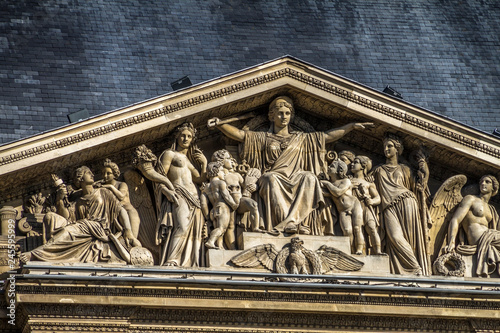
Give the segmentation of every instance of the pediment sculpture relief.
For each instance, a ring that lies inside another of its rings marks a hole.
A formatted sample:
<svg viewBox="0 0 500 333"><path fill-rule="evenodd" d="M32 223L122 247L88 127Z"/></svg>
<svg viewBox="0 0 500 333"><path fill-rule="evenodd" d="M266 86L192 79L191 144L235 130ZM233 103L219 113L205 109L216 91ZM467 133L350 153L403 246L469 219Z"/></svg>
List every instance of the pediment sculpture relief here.
<svg viewBox="0 0 500 333"><path fill-rule="evenodd" d="M500 262L500 235L497 211L488 201L498 190L498 183L493 175L481 178L478 194L460 195L466 181L465 176L455 176L444 182L439 190L432 197L428 185L429 180L428 153L422 148L407 155L413 163L405 163L402 138L390 133L383 139L384 162L377 166L373 162L377 156L357 155L348 149L339 152L327 151L331 144L352 131L369 131L373 124L364 122L354 123L324 131L317 131L303 119L295 119L293 102L290 97L280 96L270 103L267 117L254 112L227 119L211 118L207 128L218 129L214 133L237 142L239 148L213 147L211 156L194 144L199 131L187 121L169 135L174 144L157 156L145 145L138 146L128 164L120 167L107 158L102 165L102 179L96 182L91 169L81 166L75 172L72 182L54 177L54 192L46 198L40 195L33 196L23 211L39 217L28 224L20 224L19 231L33 238L20 258L25 262L36 260L53 262L141 264L180 267L201 267L210 265L208 258L213 251L241 251L232 261L242 267L241 258L262 262L261 256L266 255L263 266L268 268L274 265L280 254L275 245L261 244L246 249L242 240L248 232L280 240L301 235L309 237L343 236L349 240L351 255L341 254L342 259L362 264L373 255L388 258L387 273L432 275L432 263L436 262L434 274L460 275L464 273L443 273L460 264L463 256L474 255L477 276L489 276ZM287 253L288 268L275 271L289 273L317 274L326 270L315 266L313 258L322 255L305 249L294 237ZM239 129L233 122L248 119L247 124ZM326 244L323 252L331 256L334 247Z"/></svg>

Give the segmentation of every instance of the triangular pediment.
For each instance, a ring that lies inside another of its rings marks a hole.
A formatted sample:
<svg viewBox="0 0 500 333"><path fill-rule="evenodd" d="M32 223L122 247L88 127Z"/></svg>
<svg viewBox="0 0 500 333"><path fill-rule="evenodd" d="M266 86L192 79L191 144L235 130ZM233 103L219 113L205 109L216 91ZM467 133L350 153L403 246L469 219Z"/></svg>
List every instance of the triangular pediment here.
<svg viewBox="0 0 500 333"><path fill-rule="evenodd" d="M252 111L265 117L270 100L282 94L292 97L297 111L297 116L305 120L317 130L325 130L355 121L370 121L375 123L375 128L369 131L354 131L332 146L335 150L348 148L356 152L372 156L375 161L382 159L382 138L387 131L396 132L404 138L405 145L411 149L423 143L430 151L431 178L437 184L453 174L463 173L475 180L485 173L496 173L496 168L500 163L500 140L494 137L437 114L291 57L284 57L162 96L15 142L0 147L0 205L20 205L26 196L48 189L52 184L50 173L62 174L80 165L99 165L107 156L121 165L130 165L130 152L140 144L145 144L156 152L164 150L170 144L172 130L184 121L191 121L198 130L198 144L209 152L215 146L228 144L219 131L209 131L206 126L207 120L213 117L225 118L237 116ZM247 119L234 123L238 126L246 125Z"/></svg>

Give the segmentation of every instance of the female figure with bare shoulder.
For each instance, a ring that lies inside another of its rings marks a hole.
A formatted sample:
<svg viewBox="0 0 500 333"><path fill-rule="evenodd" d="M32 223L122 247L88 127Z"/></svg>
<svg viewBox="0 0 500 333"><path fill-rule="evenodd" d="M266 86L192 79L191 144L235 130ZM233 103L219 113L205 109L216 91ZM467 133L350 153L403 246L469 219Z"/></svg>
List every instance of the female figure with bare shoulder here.
<svg viewBox="0 0 500 333"><path fill-rule="evenodd" d="M457 208L450 222L448 230L448 238L449 242L446 248L447 252L454 251L456 246L455 240L460 226L462 226L467 237L468 246L460 245L456 248L458 252L466 254L472 254L477 251L477 257L478 263L476 272L478 276L487 277L496 269L497 271L500 264L500 231L492 228L498 227L499 216L495 208L488 204L491 197L497 194L499 189L499 183L495 177L491 175L486 175L481 178L479 185L480 195L469 195L465 196Z"/></svg>
<svg viewBox="0 0 500 333"><path fill-rule="evenodd" d="M201 208L198 189L195 184L203 182L206 178L207 160L201 151L193 146L196 131L191 123L185 123L176 129L175 136L175 141L172 147L161 154L155 169L150 166L138 166L145 177L155 182L155 194L158 211L157 244L161 245L160 265L190 267L197 267L201 265L202 232L205 221ZM196 169L193 163L199 163L201 172Z"/></svg>

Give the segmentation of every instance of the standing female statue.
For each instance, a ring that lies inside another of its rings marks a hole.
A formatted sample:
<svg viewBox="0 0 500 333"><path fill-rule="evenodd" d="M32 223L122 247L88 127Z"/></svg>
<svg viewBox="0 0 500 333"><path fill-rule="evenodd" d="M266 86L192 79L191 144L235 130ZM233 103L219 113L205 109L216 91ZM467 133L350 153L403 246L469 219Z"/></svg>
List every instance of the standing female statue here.
<svg viewBox="0 0 500 333"><path fill-rule="evenodd" d="M400 274L430 274L430 268L426 251L424 232L417 197L414 192L427 187L429 172L425 161L419 161L420 167L419 173L421 177L416 179L407 165L399 163L398 158L403 150L402 140L395 136L389 136L384 139L384 152L386 159L386 163L377 167L374 172L375 182L381 198L382 221L386 236L387 247L386 251L390 258L391 273Z"/></svg>
<svg viewBox="0 0 500 333"><path fill-rule="evenodd" d="M172 147L164 151L160 156L155 170L151 165L142 164L137 165L145 177L155 182L155 194L158 211L157 244L161 246L160 265L190 267L197 267L201 265L202 233L205 220L202 213L198 190L194 182L200 183L206 179L207 160L199 149L195 148L193 142L197 132L191 123L185 123L176 129L175 136L175 141ZM193 163L199 163L201 170L196 169Z"/></svg>
<svg viewBox="0 0 500 333"><path fill-rule="evenodd" d="M327 143L336 141L354 129L363 129L372 123L351 123L342 127L323 132L306 133L294 131L289 127L295 110L292 101L289 97L281 96L271 102L268 115L271 125L267 132L257 132L241 130L216 118L209 120L208 127L216 127L224 134L230 138L243 143L243 157L251 167L259 169L263 172L258 184L260 196L263 200L264 208L262 215L265 221L267 230L277 234L284 231L289 233L318 234L317 228L311 228L315 210L325 204L320 183L317 176L320 172L326 171L325 155Z"/></svg>

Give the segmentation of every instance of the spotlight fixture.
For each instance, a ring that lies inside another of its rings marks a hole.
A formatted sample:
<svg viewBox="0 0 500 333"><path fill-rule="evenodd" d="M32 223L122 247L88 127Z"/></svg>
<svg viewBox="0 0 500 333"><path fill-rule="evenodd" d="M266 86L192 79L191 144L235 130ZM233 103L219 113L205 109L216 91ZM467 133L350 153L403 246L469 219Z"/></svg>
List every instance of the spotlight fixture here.
<svg viewBox="0 0 500 333"><path fill-rule="evenodd" d="M186 76L182 78L171 83L171 86L174 91L177 90L185 88L191 86L192 84L188 76Z"/></svg>
<svg viewBox="0 0 500 333"><path fill-rule="evenodd" d="M89 114L87 109L83 109L78 111L67 115L68 118L70 123L74 123L89 118Z"/></svg>
<svg viewBox="0 0 500 333"><path fill-rule="evenodd" d="M383 92L394 97L401 99L403 99L402 94L398 92L392 88L388 85L387 85Z"/></svg>

